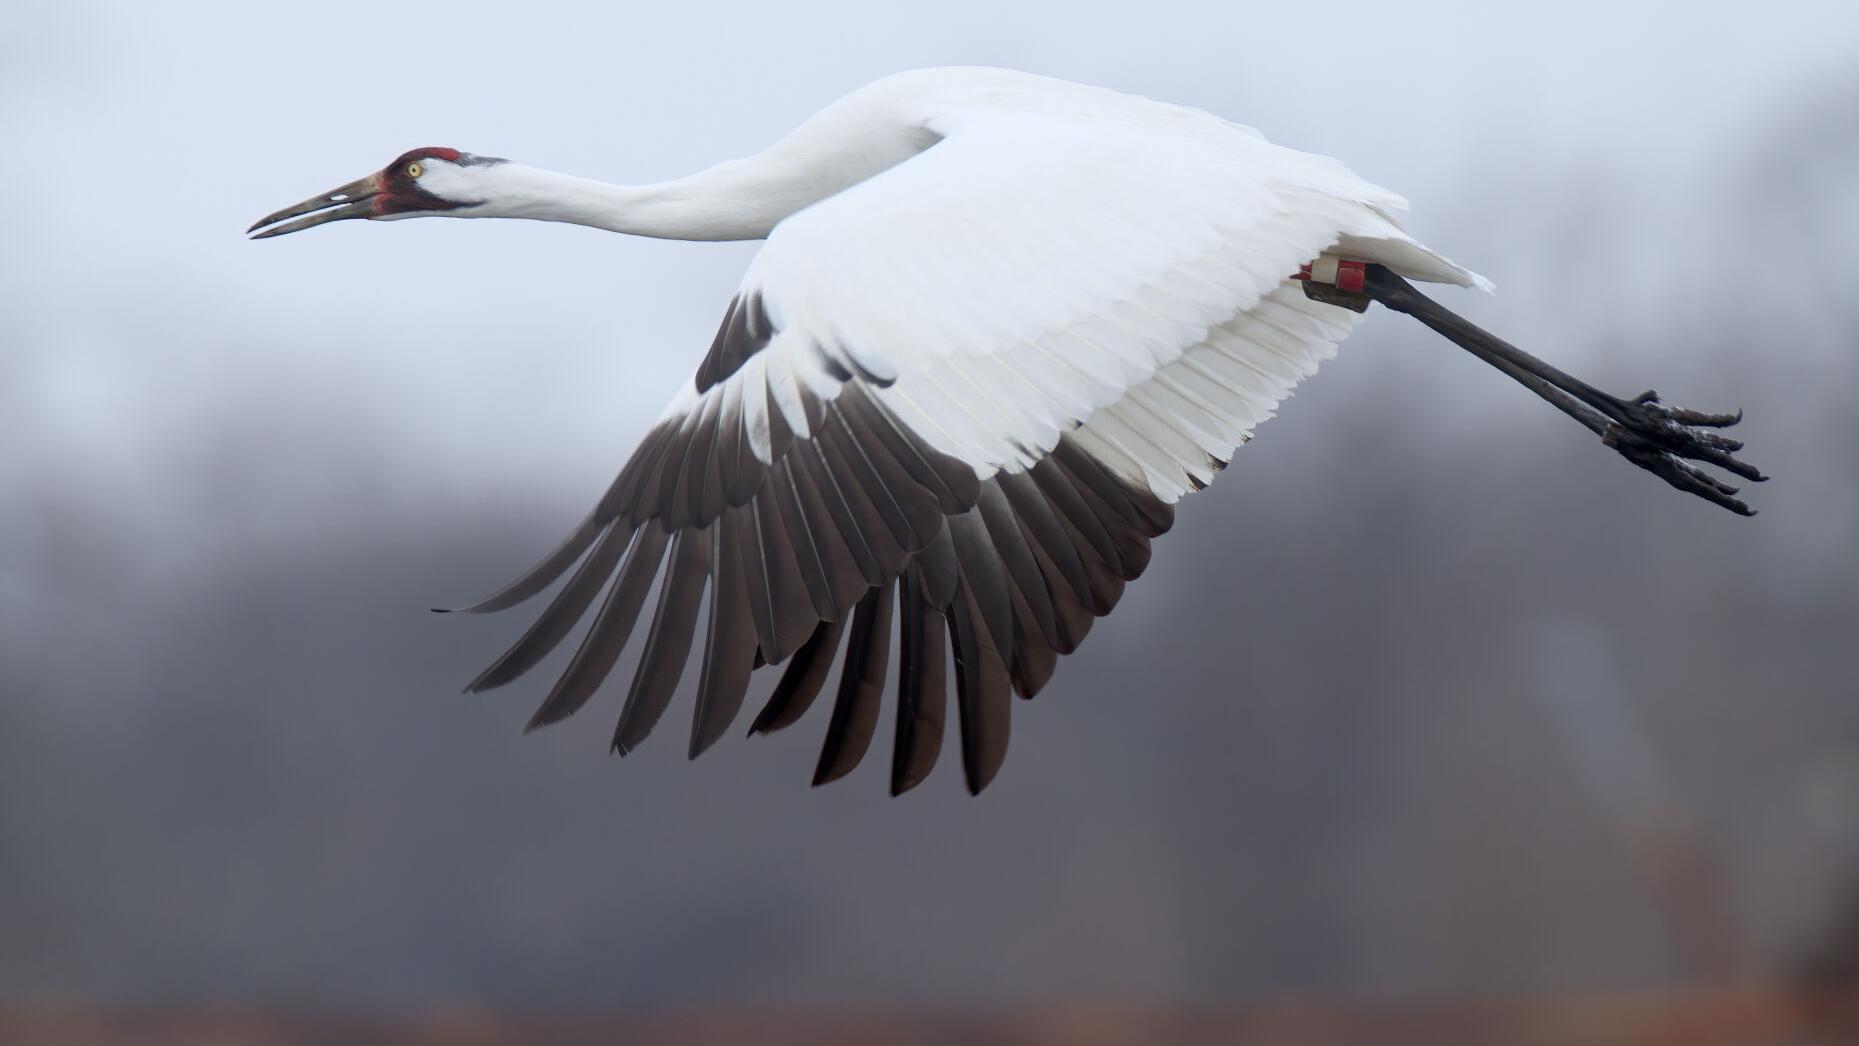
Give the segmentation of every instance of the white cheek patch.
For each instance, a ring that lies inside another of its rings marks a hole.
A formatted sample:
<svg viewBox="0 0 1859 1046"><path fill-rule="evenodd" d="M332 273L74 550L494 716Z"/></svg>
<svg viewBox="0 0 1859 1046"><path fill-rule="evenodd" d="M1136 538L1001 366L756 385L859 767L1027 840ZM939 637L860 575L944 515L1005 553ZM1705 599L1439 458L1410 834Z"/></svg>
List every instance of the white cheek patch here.
<svg viewBox="0 0 1859 1046"><path fill-rule="evenodd" d="M449 202L462 203L477 202L471 191L472 176L466 167L437 158L429 158L422 161L423 171L416 183L420 189Z"/></svg>

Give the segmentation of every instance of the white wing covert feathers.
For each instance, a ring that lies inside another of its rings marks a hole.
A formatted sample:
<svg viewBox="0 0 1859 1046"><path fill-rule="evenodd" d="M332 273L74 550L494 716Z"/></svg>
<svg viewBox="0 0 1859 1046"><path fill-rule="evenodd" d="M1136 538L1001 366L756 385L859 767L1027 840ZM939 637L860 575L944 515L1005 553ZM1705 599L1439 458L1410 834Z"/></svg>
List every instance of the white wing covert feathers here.
<svg viewBox="0 0 1859 1046"><path fill-rule="evenodd" d="M596 605L593 623L531 724L559 721L584 705L616 663L657 581L657 599L613 742L622 752L642 742L669 704L700 628L704 650L689 752L702 752L735 721L754 666L787 663L752 731L776 730L799 720L841 665L815 784L849 773L875 737L895 618L899 682L891 787L901 793L929 773L943 744L947 671L953 668L965 782L978 793L1005 757L1012 691L1031 698L1147 564L1150 540L1168 529L1179 497L1204 486L1294 386L1334 352L1356 315L1306 298L1289 275L1327 249L1382 263L1410 277L1482 286L1480 279L1415 243L1388 216L1403 202L1330 160L1272 146L1254 132L1196 111L1019 74L948 69L881 80L839 105L897 109L940 139L928 149L780 221L751 265L707 355L591 514L550 557L473 610L499 610L535 595L581 561L530 629L469 688L497 687L535 666Z"/></svg>

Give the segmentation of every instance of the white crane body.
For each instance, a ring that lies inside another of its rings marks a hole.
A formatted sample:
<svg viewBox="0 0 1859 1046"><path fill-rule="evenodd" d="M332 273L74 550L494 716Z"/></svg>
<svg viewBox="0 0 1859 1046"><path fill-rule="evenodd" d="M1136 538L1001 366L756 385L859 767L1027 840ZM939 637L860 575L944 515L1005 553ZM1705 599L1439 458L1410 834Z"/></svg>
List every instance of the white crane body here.
<svg viewBox="0 0 1859 1046"><path fill-rule="evenodd" d="M559 548L511 586L468 610L500 610L535 595L580 563L531 630L471 688L498 686L530 669L592 611L593 624L531 725L572 715L607 677L638 622L651 621L614 743L623 752L649 733L676 688L709 598L691 754L711 745L734 718L755 664L789 665L753 730L787 726L814 700L846 640L834 711L815 783L842 775L858 762L874 734L896 608L900 679L892 789L911 788L933 765L943 732L945 632L952 652L968 786L985 787L1005 752L1010 688L1030 698L1141 570L1181 496L1206 485L1297 383L1333 354L1357 314L1308 297L1298 275L1335 282L1338 258L1368 266L1384 302L1439 325L1399 289L1409 279L1489 289L1487 281L1412 239L1391 216L1406 203L1330 159L1275 146L1253 130L1196 110L1003 69L934 69L889 76L830 105L762 153L658 185L620 186L441 149L411 152L379 174L261 221L299 218L262 236L345 217L508 217L567 222L635 235L697 240L763 239L710 349L600 503Z"/></svg>

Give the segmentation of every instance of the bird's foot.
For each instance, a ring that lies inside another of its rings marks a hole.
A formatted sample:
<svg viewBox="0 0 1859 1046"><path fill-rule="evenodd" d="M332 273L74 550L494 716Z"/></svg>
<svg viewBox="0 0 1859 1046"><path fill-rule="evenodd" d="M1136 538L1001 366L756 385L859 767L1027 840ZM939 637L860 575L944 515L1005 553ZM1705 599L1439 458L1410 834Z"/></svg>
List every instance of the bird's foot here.
<svg viewBox="0 0 1859 1046"><path fill-rule="evenodd" d="M1665 405L1656 392L1647 391L1630 400L1611 399L1603 409L1611 423L1602 434L1602 441L1619 452L1624 458L1660 477L1674 487L1748 517L1757 513L1736 496L1740 488L1719 480L1691 462L1708 463L1749 481L1759 482L1768 479L1758 469L1731 456L1744 444L1715 430L1735 425L1743 418L1740 410L1734 413L1710 413Z"/></svg>

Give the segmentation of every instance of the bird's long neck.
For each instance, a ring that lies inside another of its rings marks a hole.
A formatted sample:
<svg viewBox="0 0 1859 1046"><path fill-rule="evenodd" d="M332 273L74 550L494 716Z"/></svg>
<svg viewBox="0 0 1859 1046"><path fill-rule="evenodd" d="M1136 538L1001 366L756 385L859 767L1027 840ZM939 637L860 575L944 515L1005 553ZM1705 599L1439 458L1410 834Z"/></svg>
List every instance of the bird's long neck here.
<svg viewBox="0 0 1859 1046"><path fill-rule="evenodd" d="M807 172L774 168L751 159L731 161L684 178L646 185L618 185L515 164L499 165L496 194L482 207L461 212L475 216L511 217L571 223L640 236L689 240L738 240L764 238L780 220L846 186L833 180L807 176Z"/></svg>
<svg viewBox="0 0 1859 1046"><path fill-rule="evenodd" d="M502 216L566 222L636 235L684 240L734 240L763 238L785 217L906 160L934 144L939 138L890 91L866 90L825 108L770 148L755 156L725 162L687 177L648 185L616 185L515 164L500 164L483 171L492 191L484 207L460 209L459 216Z"/></svg>

